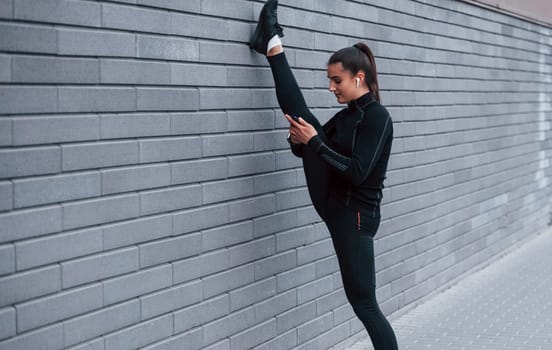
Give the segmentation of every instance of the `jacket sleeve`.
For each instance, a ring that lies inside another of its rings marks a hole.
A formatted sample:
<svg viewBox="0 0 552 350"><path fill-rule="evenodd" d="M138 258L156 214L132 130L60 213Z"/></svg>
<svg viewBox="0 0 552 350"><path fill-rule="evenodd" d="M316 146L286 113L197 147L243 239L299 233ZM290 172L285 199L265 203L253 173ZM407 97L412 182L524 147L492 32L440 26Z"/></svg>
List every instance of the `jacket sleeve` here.
<svg viewBox="0 0 552 350"><path fill-rule="evenodd" d="M303 156L303 147L306 145L302 144L295 144L290 142L290 147L293 154L297 157L302 158Z"/></svg>
<svg viewBox="0 0 552 350"><path fill-rule="evenodd" d="M289 142L289 138L288 140L292 153L297 157L302 158L304 154L304 147L307 147L307 145L300 143L301 144L296 144ZM327 122L322 126L323 130L324 133L327 134L331 132L332 127L335 122L335 119L339 116L341 112L340 112L335 115Z"/></svg>
<svg viewBox="0 0 552 350"><path fill-rule="evenodd" d="M392 136L392 122L389 115L374 117L368 122L361 123L360 130L358 130L355 142L355 146L351 157L344 156L331 148L317 135L311 138L307 145L311 148L336 171L335 173L342 177L353 185L358 186L366 179L377 163L379 159L387 139Z"/></svg>

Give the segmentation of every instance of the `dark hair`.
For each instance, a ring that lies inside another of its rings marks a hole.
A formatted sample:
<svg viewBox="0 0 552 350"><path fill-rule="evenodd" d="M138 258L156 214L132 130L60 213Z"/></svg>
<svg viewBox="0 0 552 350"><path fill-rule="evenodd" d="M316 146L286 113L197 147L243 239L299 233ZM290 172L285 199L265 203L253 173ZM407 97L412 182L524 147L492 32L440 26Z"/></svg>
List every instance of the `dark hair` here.
<svg viewBox="0 0 552 350"><path fill-rule="evenodd" d="M366 83L377 102L380 102L379 89L377 75L376 65L373 53L367 45L361 42L360 42L352 46L344 48L339 50L332 55L328 61L328 65L341 62L344 69L349 70L353 75L357 73L361 70L364 71Z"/></svg>

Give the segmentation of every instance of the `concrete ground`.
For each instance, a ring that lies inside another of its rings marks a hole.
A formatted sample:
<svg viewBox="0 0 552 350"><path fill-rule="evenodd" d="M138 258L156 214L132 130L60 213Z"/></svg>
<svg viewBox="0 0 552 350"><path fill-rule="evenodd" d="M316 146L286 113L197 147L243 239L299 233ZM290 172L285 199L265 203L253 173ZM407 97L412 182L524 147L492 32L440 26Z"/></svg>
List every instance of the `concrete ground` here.
<svg viewBox="0 0 552 350"><path fill-rule="evenodd" d="M395 319L391 323L397 335L400 350L419 350L423 349L452 350L468 349L473 350L485 349L502 350L520 349L527 350L537 349L552 350L552 230L548 231L530 240L484 268L462 279L456 284ZM373 348L367 335L346 350L372 350Z"/></svg>

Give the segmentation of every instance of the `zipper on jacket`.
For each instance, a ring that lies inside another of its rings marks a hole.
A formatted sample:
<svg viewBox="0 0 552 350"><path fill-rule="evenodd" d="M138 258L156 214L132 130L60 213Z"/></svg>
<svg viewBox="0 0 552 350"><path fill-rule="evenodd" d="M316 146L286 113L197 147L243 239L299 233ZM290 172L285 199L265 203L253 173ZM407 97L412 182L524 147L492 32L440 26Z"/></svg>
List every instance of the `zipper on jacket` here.
<svg viewBox="0 0 552 350"><path fill-rule="evenodd" d="M358 131L358 129L363 117L364 112L361 112L361 117L356 123L353 132L352 143L352 147L351 152L355 152L354 151L356 140L356 135ZM345 206L348 207L350 202L350 199L352 188L351 184L349 182L348 187L348 191Z"/></svg>
<svg viewBox="0 0 552 350"><path fill-rule="evenodd" d="M348 207L349 205L350 199L351 189L351 185L349 182L348 186L348 190L345 206Z"/></svg>

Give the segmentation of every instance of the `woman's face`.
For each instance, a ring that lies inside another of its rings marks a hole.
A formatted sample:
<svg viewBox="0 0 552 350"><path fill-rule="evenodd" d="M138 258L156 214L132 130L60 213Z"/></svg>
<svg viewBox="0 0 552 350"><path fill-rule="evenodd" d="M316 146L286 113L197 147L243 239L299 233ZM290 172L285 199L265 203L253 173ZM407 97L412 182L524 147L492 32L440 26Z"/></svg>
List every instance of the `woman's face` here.
<svg viewBox="0 0 552 350"><path fill-rule="evenodd" d="M327 65L327 76L329 80L329 91L335 94L338 103L343 104L356 99L369 91L364 81L364 72L359 72L354 76L349 70L345 70L341 62L338 62ZM357 89L357 78L361 80Z"/></svg>

